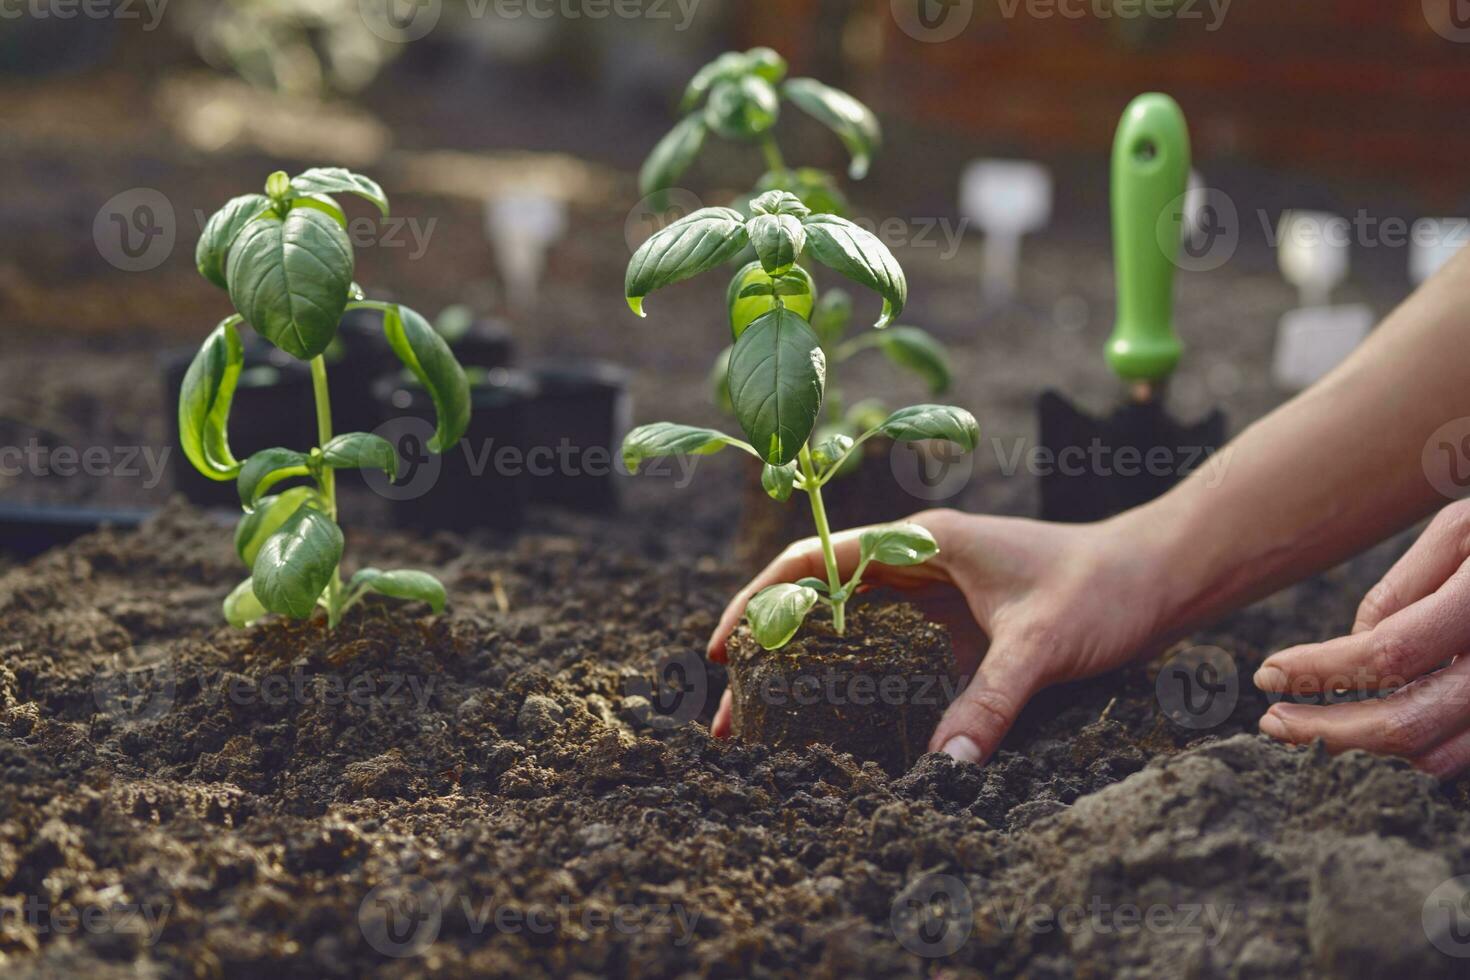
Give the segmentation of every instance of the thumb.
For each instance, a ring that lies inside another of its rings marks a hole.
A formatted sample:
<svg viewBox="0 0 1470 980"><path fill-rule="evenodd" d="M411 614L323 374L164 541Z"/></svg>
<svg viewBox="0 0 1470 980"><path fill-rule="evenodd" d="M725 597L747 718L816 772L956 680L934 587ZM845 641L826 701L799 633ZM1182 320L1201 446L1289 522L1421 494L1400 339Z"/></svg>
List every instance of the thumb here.
<svg viewBox="0 0 1470 980"><path fill-rule="evenodd" d="M962 762L983 763L994 753L1026 704L1040 688L1041 680L1032 658L1026 658L1020 648L992 646L972 680L946 711L929 743L929 751L945 753Z"/></svg>

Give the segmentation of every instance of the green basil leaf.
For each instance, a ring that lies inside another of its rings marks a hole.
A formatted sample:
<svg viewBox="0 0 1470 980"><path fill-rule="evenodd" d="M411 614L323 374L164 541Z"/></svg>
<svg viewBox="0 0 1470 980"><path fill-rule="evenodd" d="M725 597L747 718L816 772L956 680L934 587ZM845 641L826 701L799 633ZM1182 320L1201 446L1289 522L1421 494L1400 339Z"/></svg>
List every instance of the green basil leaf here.
<svg viewBox="0 0 1470 980"><path fill-rule="evenodd" d="M702 147L707 130L699 115L690 115L681 120L655 146L641 168L639 178L640 193L647 195L671 188L692 164Z"/></svg>
<svg viewBox="0 0 1470 980"><path fill-rule="evenodd" d="M729 365L729 386L734 411L752 446L765 462L780 466L794 459L815 428L824 392L826 363L819 340L804 319L789 309L777 308L753 321L736 341Z"/></svg>
<svg viewBox="0 0 1470 980"><path fill-rule="evenodd" d="M255 509L261 497L273 486L283 480L310 475L310 455L293 450L277 447L259 451L251 455L241 468L238 479L238 489L241 502L246 511Z"/></svg>
<svg viewBox="0 0 1470 980"><path fill-rule="evenodd" d="M212 283L222 288L228 288L225 273L225 258L234 240L245 226L259 216L271 210L271 200L262 194L248 194L233 198L212 215L206 223L196 247L196 265L200 273Z"/></svg>
<svg viewBox="0 0 1470 980"><path fill-rule="evenodd" d="M890 251L875 235L836 215L816 214L805 219L804 224L808 235L807 250L814 258L848 278L879 293L884 301L882 314L875 327L884 328L903 310L907 300L908 286L903 271Z"/></svg>
<svg viewBox="0 0 1470 980"><path fill-rule="evenodd" d="M753 215L791 215L801 219L807 217L811 212L795 194L782 190L772 190L761 194L750 201L750 209Z"/></svg>
<svg viewBox="0 0 1470 980"><path fill-rule="evenodd" d="M800 219L795 214L757 214L747 224L747 233L765 272L773 276L781 276L793 267L805 246L806 234Z"/></svg>
<svg viewBox="0 0 1470 980"><path fill-rule="evenodd" d="M947 352L943 345L925 331L915 327L905 326L894 326L879 334L878 345L890 361L915 373L927 384L931 395L938 395L947 390L951 382Z"/></svg>
<svg viewBox="0 0 1470 980"><path fill-rule="evenodd" d="M299 359L308 360L322 353L333 339L347 302L353 274L353 254L347 234L334 219L313 207L292 208L283 219L269 216L248 224L230 249L225 269L231 300L247 321L267 340Z"/></svg>
<svg viewBox="0 0 1470 980"><path fill-rule="evenodd" d="M427 446L432 452L442 453L459 442L468 426L471 412L469 382L447 343L420 314L405 306L393 305L384 313L384 329L390 345L401 361L428 391L436 411L436 433Z"/></svg>
<svg viewBox="0 0 1470 980"><path fill-rule="evenodd" d="M752 635L765 650L773 650L784 646L791 640L819 598L819 593L811 587L789 583L781 583L762 590L747 604L746 613Z"/></svg>
<svg viewBox="0 0 1470 980"><path fill-rule="evenodd" d="M794 461L782 466L774 466L768 463L764 464L762 468L761 480L763 488L772 499L784 502L790 498L794 490L794 483L797 469L797 465Z"/></svg>
<svg viewBox="0 0 1470 980"><path fill-rule="evenodd" d="M331 518L308 504L302 504L260 548L252 567L253 591L265 609L297 619L306 619L312 615L318 599L329 584L341 558L344 543L341 530Z"/></svg>
<svg viewBox="0 0 1470 980"><path fill-rule="evenodd" d="M851 323L853 308L851 296L846 291L835 287L825 291L816 304L811 316L811 324L825 346L833 346L845 335Z"/></svg>
<svg viewBox="0 0 1470 980"><path fill-rule="evenodd" d="M787 62L779 53L768 47L757 47L747 50L744 55L745 69L773 85L780 83L787 73Z"/></svg>
<svg viewBox="0 0 1470 980"><path fill-rule="evenodd" d="M816 287L809 273L800 266L794 266L778 280L767 274L758 259L742 267L732 279L726 295L727 308L729 312L732 335L737 340L752 321L780 306L784 306L804 318L810 314L816 301ZM769 287L770 293L752 291L759 286ZM775 295L783 297L781 303L776 302Z"/></svg>
<svg viewBox="0 0 1470 980"><path fill-rule="evenodd" d="M712 402L724 412L728 414L733 414L733 406L730 399L728 388L728 381L729 361L733 347L727 346L717 356L711 368L707 381L709 388Z"/></svg>
<svg viewBox="0 0 1470 980"><path fill-rule="evenodd" d="M351 193L372 202L385 218L389 213L389 203L386 195L379 184L367 177L339 167L310 168L290 180L290 186L298 195L317 194Z"/></svg>
<svg viewBox="0 0 1470 980"><path fill-rule="evenodd" d="M750 141L771 129L779 116L779 95L770 82L756 75L745 75L740 77L718 81L712 86L703 117L706 125L715 132L728 139Z"/></svg>
<svg viewBox="0 0 1470 980"><path fill-rule="evenodd" d="M622 458L629 472L636 473L643 460L672 455L709 455L720 451L728 446L741 444L737 440L716 430L665 422L656 422L635 428L625 438L622 445Z"/></svg>
<svg viewBox="0 0 1470 980"><path fill-rule="evenodd" d="M848 175L855 180L863 179L868 172L873 154L881 144L881 130L877 118L868 107L847 93L810 78L799 78L788 80L782 88L782 94L805 112L833 131L843 143L852 159Z"/></svg>
<svg viewBox="0 0 1470 980"><path fill-rule="evenodd" d="M731 208L704 208L696 211L666 226L643 243L630 260L625 277L625 294L630 307L636 315L643 316L642 299L655 290L686 279L724 263L740 253L748 243L744 216Z"/></svg>
<svg viewBox="0 0 1470 980"><path fill-rule="evenodd" d="M289 489L278 495L265 496L258 499L253 510L245 514L236 526L235 545L237 553L246 567L252 566L261 545L284 524L287 519L304 503L311 501L314 506L321 506L315 488L308 486L297 486Z"/></svg>
<svg viewBox="0 0 1470 980"><path fill-rule="evenodd" d="M979 428L973 414L957 407L926 404L901 409L892 413L878 428L882 433L897 441L913 441L929 439L941 439L956 443L967 451L973 451L978 443Z"/></svg>
<svg viewBox="0 0 1470 980"><path fill-rule="evenodd" d="M796 585L813 589L825 596L830 590L829 584L825 581L814 577L805 577L797 580Z"/></svg>
<svg viewBox="0 0 1470 980"><path fill-rule="evenodd" d="M247 577L232 590L222 604L223 613L227 623L236 628L245 628L266 615L268 611L254 594L252 578Z"/></svg>
<svg viewBox="0 0 1470 980"><path fill-rule="evenodd" d="M860 536L860 560L901 567L920 564L939 554L938 544L928 530L916 524L894 524L876 528L863 532Z"/></svg>
<svg viewBox="0 0 1470 980"><path fill-rule="evenodd" d="M364 588L369 591L390 597L427 602L435 614L443 612L446 602L446 591L437 578L425 572L407 569L384 571L373 568L366 568L357 572L349 582L349 591Z"/></svg>
<svg viewBox="0 0 1470 980"><path fill-rule="evenodd" d="M327 194L303 194L293 198L291 202L293 207L309 207L320 211L331 217L343 228L347 229L347 219L345 213L337 202Z"/></svg>
<svg viewBox="0 0 1470 980"><path fill-rule="evenodd" d="M687 87L680 104L680 113L687 113L698 105L716 81L737 77L747 69L748 62L745 55L737 52L727 52L704 66L697 72Z"/></svg>
<svg viewBox="0 0 1470 980"><path fill-rule="evenodd" d="M817 444L812 450L814 461L819 469L825 469L838 461L852 448L854 442L853 437L839 433L828 436Z"/></svg>
<svg viewBox="0 0 1470 980"><path fill-rule="evenodd" d="M181 386L178 410L180 439L186 457L202 475L218 481L234 479L242 467L230 450L227 430L231 404L243 364L243 346L234 325L238 318L234 316L224 319L205 340L187 370Z"/></svg>
<svg viewBox="0 0 1470 980"><path fill-rule="evenodd" d="M335 469L381 470L392 480L397 478L398 455L392 444L382 437L369 433L356 432L334 436L322 449L322 457L325 464Z"/></svg>

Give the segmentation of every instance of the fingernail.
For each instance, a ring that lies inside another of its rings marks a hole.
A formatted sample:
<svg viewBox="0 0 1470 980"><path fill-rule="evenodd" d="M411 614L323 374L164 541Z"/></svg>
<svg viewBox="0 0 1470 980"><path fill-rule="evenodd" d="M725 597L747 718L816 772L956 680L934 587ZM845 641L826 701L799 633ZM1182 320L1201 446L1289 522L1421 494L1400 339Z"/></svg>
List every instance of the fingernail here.
<svg viewBox="0 0 1470 980"><path fill-rule="evenodd" d="M1268 712L1260 718L1259 729L1262 733L1280 740L1286 740L1286 726L1276 714Z"/></svg>
<svg viewBox="0 0 1470 980"><path fill-rule="evenodd" d="M972 763L978 763L981 759L981 752L977 744L967 736L960 735L949 739L943 747L943 753L958 761Z"/></svg>
<svg viewBox="0 0 1470 980"><path fill-rule="evenodd" d="M1285 690L1287 680L1285 672L1275 665L1263 664L1254 675L1253 682L1258 689L1263 691L1280 692Z"/></svg>

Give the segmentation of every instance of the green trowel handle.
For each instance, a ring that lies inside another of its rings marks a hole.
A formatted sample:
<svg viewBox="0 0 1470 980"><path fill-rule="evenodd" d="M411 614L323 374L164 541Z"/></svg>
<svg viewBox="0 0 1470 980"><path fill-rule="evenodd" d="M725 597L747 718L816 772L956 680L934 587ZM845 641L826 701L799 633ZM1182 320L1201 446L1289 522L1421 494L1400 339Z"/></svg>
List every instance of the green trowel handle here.
<svg viewBox="0 0 1470 980"><path fill-rule="evenodd" d="M1157 93L1140 94L1128 106L1117 129L1111 161L1111 200L1118 312L1116 325L1105 352L1111 369L1127 382L1158 382L1167 379L1178 362L1182 349L1172 323L1172 294L1190 166L1190 143L1183 113L1172 97Z"/></svg>

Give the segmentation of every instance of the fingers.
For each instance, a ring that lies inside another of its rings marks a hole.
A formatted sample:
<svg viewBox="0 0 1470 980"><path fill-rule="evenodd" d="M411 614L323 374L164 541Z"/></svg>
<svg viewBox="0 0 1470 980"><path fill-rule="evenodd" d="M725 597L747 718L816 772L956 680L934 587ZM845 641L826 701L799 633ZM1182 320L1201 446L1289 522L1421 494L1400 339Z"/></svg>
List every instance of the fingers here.
<svg viewBox="0 0 1470 980"><path fill-rule="evenodd" d="M1441 779L1446 779L1461 774L1470 768L1470 729L1467 729L1428 752L1412 760L1417 767Z"/></svg>
<svg viewBox="0 0 1470 980"><path fill-rule="evenodd" d="M1470 617L1465 611L1470 595L1470 562L1456 570L1436 592L1402 609L1368 630L1320 643L1294 647L1267 657L1254 678L1257 687L1267 692L1303 695L1338 689L1379 690L1404 685L1470 647Z"/></svg>
<svg viewBox="0 0 1470 980"><path fill-rule="evenodd" d="M729 738L732 732L732 692L727 688L722 695L720 703L711 725L711 735L717 738Z"/></svg>
<svg viewBox="0 0 1470 980"><path fill-rule="evenodd" d="M825 578L826 571L819 540L814 537L796 542L785 550L731 599L708 642L706 655L712 660L723 663L726 658L725 647L726 641L739 622L750 599L761 590L776 583L794 581L807 576ZM833 544L840 572L846 577L856 566L858 558L858 531L851 531L833 536Z"/></svg>
<svg viewBox="0 0 1470 980"><path fill-rule="evenodd" d="M1261 732L1290 743L1304 744L1321 737L1329 751L1338 752L1354 748L1387 755L1413 757L1428 753L1470 727L1470 658L1462 658L1452 666L1417 681L1384 698L1337 705L1276 704L1260 719Z"/></svg>
<svg viewBox="0 0 1470 980"><path fill-rule="evenodd" d="M928 750L943 752L960 761L982 763L993 754L1025 705L1042 685L1032 652L1016 647L995 647L981 664L974 678L947 710L930 741Z"/></svg>
<svg viewBox="0 0 1470 980"><path fill-rule="evenodd" d="M1438 589L1470 555L1470 512L1465 505L1457 504L1442 509L1411 547L1367 594L1359 607L1353 629L1354 633L1371 630L1383 621Z"/></svg>

